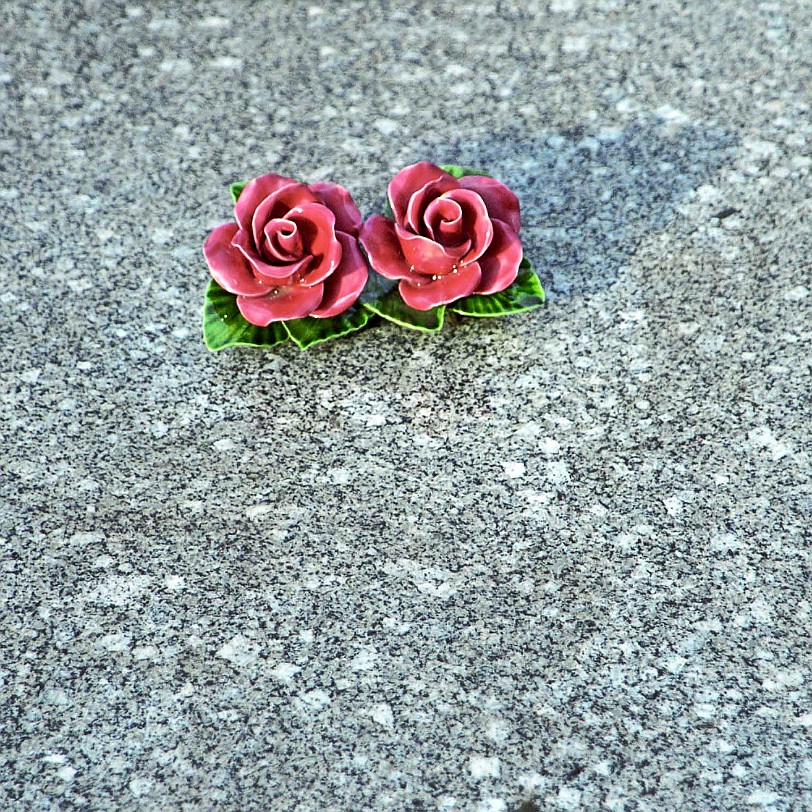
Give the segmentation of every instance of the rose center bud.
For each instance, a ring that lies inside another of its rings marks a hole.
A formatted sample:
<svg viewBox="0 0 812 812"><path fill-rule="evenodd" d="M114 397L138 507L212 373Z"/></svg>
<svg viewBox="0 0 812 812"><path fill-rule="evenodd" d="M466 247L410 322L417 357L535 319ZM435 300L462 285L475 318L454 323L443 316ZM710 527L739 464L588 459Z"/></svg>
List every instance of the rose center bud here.
<svg viewBox="0 0 812 812"><path fill-rule="evenodd" d="M426 209L424 221L432 239L442 244L451 246L460 244L465 238L463 227L463 215L461 206L456 200L441 196L430 203Z"/></svg>
<svg viewBox="0 0 812 812"><path fill-rule="evenodd" d="M300 258L303 252L303 243L300 231L296 223L281 217L268 222L264 229L264 252L268 258L284 263L292 262Z"/></svg>

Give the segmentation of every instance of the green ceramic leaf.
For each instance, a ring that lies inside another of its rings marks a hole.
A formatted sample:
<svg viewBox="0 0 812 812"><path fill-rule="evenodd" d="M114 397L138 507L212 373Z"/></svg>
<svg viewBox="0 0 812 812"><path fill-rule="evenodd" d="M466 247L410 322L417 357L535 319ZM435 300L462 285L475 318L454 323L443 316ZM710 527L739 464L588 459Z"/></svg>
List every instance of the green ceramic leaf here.
<svg viewBox="0 0 812 812"><path fill-rule="evenodd" d="M406 327L426 332L435 332L440 330L443 324L445 310L445 306L439 306L427 311L421 311L410 307L404 302L399 293L396 282L386 279L370 268L368 283L361 295L360 299L365 308L385 319Z"/></svg>
<svg viewBox="0 0 812 812"><path fill-rule="evenodd" d="M482 171L468 167L456 165L440 165L440 168L447 172L457 179L468 175L472 175L488 177L493 177L490 175Z"/></svg>
<svg viewBox="0 0 812 812"><path fill-rule="evenodd" d="M517 277L513 284L501 292L488 295L473 295L460 300L449 306L451 310L461 315L477 317L493 317L513 314L534 309L542 305L546 298L540 282L529 261L523 257Z"/></svg>
<svg viewBox="0 0 812 812"><path fill-rule="evenodd" d="M292 339L301 349L305 349L316 344L336 338L364 327L372 316L371 311L356 305L334 317L328 318L321 318L309 317L283 322L285 328Z"/></svg>
<svg viewBox="0 0 812 812"><path fill-rule="evenodd" d="M273 322L267 327L260 327L250 324L237 309L236 296L224 290L212 278L207 287L204 300L203 327L205 344L210 350L215 351L234 346L268 347L280 344L288 340L289 335L281 322Z"/></svg>
<svg viewBox="0 0 812 812"><path fill-rule="evenodd" d="M230 185L229 189L234 203L236 204L240 195L247 184L247 182L238 182Z"/></svg>

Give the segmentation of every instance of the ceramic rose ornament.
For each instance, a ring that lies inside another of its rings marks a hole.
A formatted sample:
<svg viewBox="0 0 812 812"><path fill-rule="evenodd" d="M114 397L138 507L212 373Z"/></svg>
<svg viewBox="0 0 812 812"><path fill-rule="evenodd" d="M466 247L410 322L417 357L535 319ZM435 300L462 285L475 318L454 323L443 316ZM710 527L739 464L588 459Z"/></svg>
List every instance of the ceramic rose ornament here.
<svg viewBox="0 0 812 812"><path fill-rule="evenodd" d="M235 222L218 226L207 238L203 250L212 278L207 289L203 333L211 350L236 345L274 345L292 338L301 348L363 327L369 319L369 311L355 304L368 279L367 265L356 239L363 221L358 209L347 190L333 183L304 184L276 174L268 174L244 184L234 184L231 189L235 204Z"/></svg>
<svg viewBox="0 0 812 812"><path fill-rule="evenodd" d="M501 182L476 170L421 162L400 171L389 185L386 215L374 215L364 222L347 189L332 183L306 184L272 173L232 187L235 221L215 228L205 242L204 253L212 278L205 294L204 338L212 351L230 346L272 346L291 339L302 348L366 327L374 315L407 327L433 333L442 327L447 309L464 316L501 316L537 308L544 303L544 293L529 261L522 257L520 207L516 195Z"/></svg>

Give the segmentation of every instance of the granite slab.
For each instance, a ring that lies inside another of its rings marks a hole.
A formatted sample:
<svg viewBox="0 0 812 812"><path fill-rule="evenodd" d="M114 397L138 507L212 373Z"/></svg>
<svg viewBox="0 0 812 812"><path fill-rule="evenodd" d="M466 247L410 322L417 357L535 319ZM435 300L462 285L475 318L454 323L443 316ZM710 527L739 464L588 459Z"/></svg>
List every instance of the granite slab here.
<svg viewBox="0 0 812 812"><path fill-rule="evenodd" d="M541 810L812 810L812 539L812 7L808 2L625 3L614 0L438 2L130 2L4 2L0 43L0 564L0 809L21 810L537 812ZM524 242L550 297L543 310L503 320L455 320L434 337L383 325L303 354L293 347L208 353L201 340L202 240L231 214L227 185L268 171L347 185L366 216L381 209L387 181L401 166L422 159L480 166L508 183L522 199Z"/></svg>

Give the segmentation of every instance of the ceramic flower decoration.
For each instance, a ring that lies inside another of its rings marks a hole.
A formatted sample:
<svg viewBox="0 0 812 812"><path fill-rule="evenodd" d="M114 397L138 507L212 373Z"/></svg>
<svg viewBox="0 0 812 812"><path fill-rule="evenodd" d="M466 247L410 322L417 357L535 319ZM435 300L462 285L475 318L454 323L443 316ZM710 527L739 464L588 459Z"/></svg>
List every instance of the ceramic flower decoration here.
<svg viewBox="0 0 812 812"><path fill-rule="evenodd" d="M231 346L272 346L291 339L302 348L363 328L375 316L421 331L434 332L442 327L447 309L462 316L500 316L534 309L544 303L544 292L528 260L522 256L520 206L516 195L501 182L481 172L457 166L438 166L422 161L400 171L389 184L386 215L372 215L365 223L347 189L332 183L305 184L274 173L231 186L236 221L216 227L205 241L204 253L211 275L204 306L204 335L208 348L215 350Z"/></svg>
<svg viewBox="0 0 812 812"><path fill-rule="evenodd" d="M332 183L305 184L273 173L231 187L235 202L235 221L215 228L204 244L204 254L213 278L208 287L205 320L207 344L213 349L236 344L260 345L280 343L290 337L302 347L363 327L369 317L368 311L354 305L368 278L367 265L356 240L363 220L347 189Z"/></svg>
<svg viewBox="0 0 812 812"><path fill-rule="evenodd" d="M364 223L360 237L374 273L363 298L366 306L383 317L409 327L429 331L440 330L447 307L458 314L473 316L500 316L532 309L544 303L544 292L528 260L524 260L520 238L520 207L516 195L502 183L478 171L458 166L437 166L423 161L400 171L388 186L388 217L374 215Z"/></svg>

